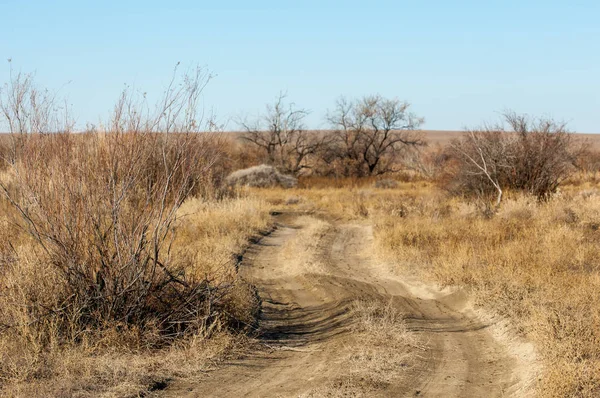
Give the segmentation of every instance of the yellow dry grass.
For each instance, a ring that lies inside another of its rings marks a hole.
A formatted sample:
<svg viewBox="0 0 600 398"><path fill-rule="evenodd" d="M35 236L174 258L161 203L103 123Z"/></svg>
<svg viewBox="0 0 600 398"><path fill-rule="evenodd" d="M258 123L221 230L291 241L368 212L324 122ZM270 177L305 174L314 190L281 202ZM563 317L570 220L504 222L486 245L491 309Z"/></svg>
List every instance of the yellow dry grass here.
<svg viewBox="0 0 600 398"><path fill-rule="evenodd" d="M139 335L150 331L110 328L99 335L90 330L90 337L83 336L74 343L41 341L27 316L26 308L20 310L16 308L11 312L22 317L12 319L19 326L17 330L7 330L0 334L0 395L19 397L71 396L108 397L136 396L161 387L164 381L180 377L193 377L214 367L223 358L235 354L236 350L248 342L246 337L214 329L211 340L196 334L163 349L150 349L138 345ZM232 284L226 307L238 319L251 321L257 302L252 288L237 275L235 267L238 254L242 252L251 238L270 227L269 205L257 198L241 197L219 201L190 199L179 209L180 219L174 244L174 256L189 256L192 269L188 270L219 283ZM13 235L4 235L2 241L7 242L9 237L19 256L18 269L10 267L10 262L0 264L0 306L8 300L13 303L20 299L13 295L22 295L22 303L31 302L32 294L44 298L52 296L52 289L58 289L52 270L39 267L45 263L36 260L35 253L28 253L27 240L19 240Z"/></svg>
<svg viewBox="0 0 600 398"><path fill-rule="evenodd" d="M374 391L402 379L405 375L406 369L413 365L415 359L413 349L416 340L411 332L407 330L403 315L396 310L391 301L386 303L382 300L356 300L352 307L353 325L352 330L353 338L361 342L358 347L354 344L346 349L346 353L343 359L344 365L344 374L331 381L328 385L305 394L306 397L371 397Z"/></svg>
<svg viewBox="0 0 600 398"><path fill-rule="evenodd" d="M436 191L433 183L425 181L409 182L399 182L396 189L375 188L374 180L367 179L363 180L332 180L329 187L323 178L317 178L314 185L311 179L303 182L304 188L282 189L277 188L263 189L249 189L252 195L259 196L268 202L277 210L293 210L309 213L318 213L323 216L343 220L367 219L379 209L388 205L397 199L399 192L405 197L415 200L428 200L433 197L437 198L441 194Z"/></svg>
<svg viewBox="0 0 600 398"><path fill-rule="evenodd" d="M376 242L380 255L404 272L412 272L443 285L452 285L469 289L480 306L511 321L515 331L536 343L545 370L538 386L540 396L591 397L600 395L600 207L600 191L596 176L575 177L549 203L539 203L529 197L510 193L497 213L490 217L476 203L448 196L428 181L402 182L394 189L373 188L373 181L339 181L329 184L322 180L312 186L309 180L296 189L249 189L243 196L217 201L191 199L180 208L173 255L188 259L190 273L234 286L228 299L236 319L252 321L256 298L251 287L236 275L235 259L252 237L270 227L270 210L281 209L300 211L343 220L363 219L373 223ZM16 332L0 334L0 390L3 396L120 396L135 395L160 387L163 381L179 377L193 377L215 366L218 361L229 355L246 340L223 330L209 340L197 335L158 351L135 345L143 331L110 329L89 339L84 336L74 345L43 341L29 325L26 308L16 308L12 313L20 327ZM60 286L51 270L40 266L38 254L28 250L28 240L20 236L5 217L0 220L2 227L0 270L1 281L0 304L6 301L6 292L11 291L10 302L29 302L36 294L48 300ZM403 323L397 314L385 313L386 306L361 303L355 306L356 334L370 340L363 351L348 358L348 364L363 369L372 369L373 383L380 383L381 366L402 362L409 334L403 333ZM309 249L313 237L327 232L328 223L305 217L307 238L296 241L303 247L287 247L284 251L290 261L299 250ZM358 388L350 371L349 378L337 381L332 390L318 393L331 396L336 387L340 391ZM401 336L394 349L389 351L390 336ZM19 268L11 267L11 255L20 257ZM318 272L318 264L313 264L302 272ZM387 358L392 350L397 357Z"/></svg>
<svg viewBox="0 0 600 398"><path fill-rule="evenodd" d="M536 343L544 361L545 374L539 385L541 396L571 396L592 397L600 394L600 310L597 304L600 300L600 203L597 198L580 196L557 198L549 203L540 204L528 197L519 197L506 201L496 215L490 218L481 217L475 208L460 202L447 201L440 203L438 210L424 208L422 204L406 202L409 209L405 217L395 217L383 212L378 218L377 239L382 250L403 267L410 269L418 268L418 272L444 285L469 286L480 304L511 320L521 333Z"/></svg>
<svg viewBox="0 0 600 398"><path fill-rule="evenodd" d="M275 206L328 214L341 219L369 219L373 222L376 242L380 255L403 272L411 272L444 286L456 286L468 289L481 308L510 320L516 333L535 342L544 370L537 387L540 397L595 397L600 395L600 269L600 191L595 176L580 176L574 178L548 203L540 203L530 197L509 193L498 212L491 216L482 210L481 206L471 201L450 197L428 182L401 183L398 189L374 189L369 185L328 188L319 183L313 188L286 190L265 190L260 194Z"/></svg>

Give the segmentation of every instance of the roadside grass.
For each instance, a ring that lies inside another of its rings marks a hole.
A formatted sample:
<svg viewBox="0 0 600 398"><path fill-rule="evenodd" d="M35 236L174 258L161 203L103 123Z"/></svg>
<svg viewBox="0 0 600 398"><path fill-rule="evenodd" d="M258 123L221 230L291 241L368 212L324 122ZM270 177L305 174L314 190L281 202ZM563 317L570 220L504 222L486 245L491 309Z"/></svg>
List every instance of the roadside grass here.
<svg viewBox="0 0 600 398"><path fill-rule="evenodd" d="M400 182L396 189L377 189L368 184L358 186L350 181L346 187L337 183L336 188L327 188L321 180L311 188L309 180L302 183L303 188L288 190L266 190L260 193L266 200L282 209L326 214L339 219L373 223L377 250L382 260L394 264L398 272L412 273L443 286L455 286L469 289L478 306L489 312L510 320L515 334L523 336L535 343L544 373L534 383L540 397L595 397L600 395L600 273L600 191L596 177L575 176L549 202L541 203L530 197L509 192L499 211L490 214L481 202L451 197L428 182Z"/></svg>
<svg viewBox="0 0 600 398"><path fill-rule="evenodd" d="M221 318L200 331L161 349L144 345L152 331L113 325L102 330L88 330L73 341L47 339L53 324L44 325L45 335L37 333L25 303L45 304L60 296L62 280L32 247L31 242L9 219L10 206L1 200L0 235L0 325L8 318L15 326L0 332L0 391L3 396L138 396L164 387L171 379L196 376L217 366L219 361L234 354L250 341L232 330L252 327L258 305L253 287L236 274L236 259L253 237L270 227L272 210L301 212L307 237L283 251L291 262L299 250L310 250L311 236L327 233L327 218L373 224L377 253L401 272L410 272L441 285L467 288L481 308L510 320L516 333L535 342L544 370L536 387L541 397L594 397L600 395L600 209L600 190L597 176L575 176L550 202L540 203L531 197L509 193L498 211L490 214L479 202L451 197L426 181L399 182L397 187L375 188L372 181L305 179L295 189L243 189L238 196L218 200L188 199L179 210L171 254L186 265L185 274L225 287ZM314 392L313 396L343 396L343 391L367 392L376 383L385 383L382 368L410 362L407 352L411 337L404 328L402 318L383 303L357 303L353 310L357 320L354 332L365 340L364 350L348 356L349 376L335 381L327 391ZM358 369L372 376L358 380Z"/></svg>
<svg viewBox="0 0 600 398"><path fill-rule="evenodd" d="M591 397L600 395L600 309L597 304L600 300L600 203L596 200L579 196L556 198L548 203L538 203L529 197L515 197L506 201L495 216L482 216L475 206L452 200L445 200L428 209L427 204L403 200L408 211L401 217L392 215L395 204L386 212L384 208L376 218L376 239L381 250L403 269L418 273L441 284L469 287L479 305L511 320L518 332L534 342L541 355L545 371L538 385L540 396Z"/></svg>
<svg viewBox="0 0 600 398"><path fill-rule="evenodd" d="M399 194L406 198L414 200L430 200L443 195L435 189L435 184L426 181L408 182L399 182L398 187L394 189L374 187L374 180L369 180L358 182L352 179L331 180L331 186L327 187L322 178L301 180L298 188L287 189L283 190L278 188L254 189L248 189L251 195L260 197L272 205L276 211L296 211L308 214L317 213L321 216L333 218L339 220L368 220L379 208L387 206L398 198ZM399 207L397 211L403 211Z"/></svg>
<svg viewBox="0 0 600 398"><path fill-rule="evenodd" d="M18 321L18 328L4 330L0 335L0 395L10 397L35 397L58 396L107 397L139 396L164 387L172 379L193 377L216 367L221 360L234 355L251 341L242 333L237 333L226 323L228 319L237 319L243 329L254 322L258 303L252 286L239 277L236 271L237 256L244 250L251 238L270 227L269 205L257 198L239 197L217 201L191 198L179 210L179 219L175 235L173 256L186 261L189 277L205 278L224 288L222 321L213 322L209 329L201 330L166 347L156 349L143 345L152 329L141 330L113 324L101 331L92 330L77 340L48 342L32 327L25 307ZM31 254L25 238L17 239L18 231L9 228L10 224L4 216L1 221L6 227L2 242L10 242L15 251L6 250L0 268L0 306L13 305L20 301L25 303L51 296L60 282L51 268L41 268L44 263ZM19 255L18 268L10 259Z"/></svg>
<svg viewBox="0 0 600 398"><path fill-rule="evenodd" d="M407 330L403 315L394 308L392 301L370 299L355 301L352 306L353 325L352 330L353 338L361 342L360 347L353 344L344 357L344 373L323 387L312 391L302 396L309 397L369 397L376 391L382 391L389 385L402 379L406 374L406 370L413 365L415 358L414 347L416 340L411 332Z"/></svg>
<svg viewBox="0 0 600 398"><path fill-rule="evenodd" d="M374 384L380 383L389 384L394 378L402 377L404 368L408 367L412 362L411 347L415 342L415 338L407 329L403 315L394 308L392 301L386 302L382 300L373 300L369 301L356 301L353 306L353 312L355 319L353 329L362 345L361 349L351 354L349 361L351 365L350 379L354 373L355 378L367 379Z"/></svg>

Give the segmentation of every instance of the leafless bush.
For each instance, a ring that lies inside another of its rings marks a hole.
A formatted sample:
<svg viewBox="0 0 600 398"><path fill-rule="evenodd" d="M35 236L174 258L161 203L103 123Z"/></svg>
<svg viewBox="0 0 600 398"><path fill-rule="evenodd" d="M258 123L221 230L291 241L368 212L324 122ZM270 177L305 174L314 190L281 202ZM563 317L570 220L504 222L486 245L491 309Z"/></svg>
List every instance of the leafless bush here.
<svg viewBox="0 0 600 398"><path fill-rule="evenodd" d="M430 180L435 180L441 175L445 166L448 161L448 155L442 146L438 145L434 147L414 147L407 150L400 163L403 169L405 170L414 172L423 177Z"/></svg>
<svg viewBox="0 0 600 398"><path fill-rule="evenodd" d="M584 143L585 145L584 149L582 149L577 160L577 168L585 173L592 174L596 173L600 171L600 151L591 147L589 143Z"/></svg>
<svg viewBox="0 0 600 398"><path fill-rule="evenodd" d="M56 132L68 132L72 131L74 123L70 116L66 100L64 103L57 98L56 94L46 89L39 89L34 82L34 75L20 72L14 72L11 64L9 81L0 88L0 131L12 133L2 141L0 152L2 167L5 168L16 161L29 134L44 134Z"/></svg>
<svg viewBox="0 0 600 398"><path fill-rule="evenodd" d="M210 331L226 289L216 285L207 277L198 279L186 273L187 260L171 256L178 209L186 198L210 185L211 172L220 155L219 141L211 134L199 132L205 127L197 106L198 97L209 78L201 69L194 74L171 82L155 111L150 111L143 98L139 99L127 91L121 96L106 130L79 135L69 133L70 125L62 110L53 108L51 100L41 114L36 101L26 102L23 98L35 98L38 91L29 79L18 75L2 93L2 109L13 136L13 155L5 159L8 176L0 182L0 188L12 210L12 220L29 238L29 254L15 259L14 272L25 264L52 278L53 289L44 290L29 286L31 294L17 294L31 281L13 281L2 286L0 317L0 331L36 330L45 345L55 341L78 341L88 333L112 327L140 330L153 338L146 344L161 344L191 331Z"/></svg>
<svg viewBox="0 0 600 398"><path fill-rule="evenodd" d="M62 131L71 131L73 123L69 116L67 103L58 100L56 94L46 89L40 89L34 85L34 75L20 72L14 72L11 66L10 73L10 80L0 90L0 111L9 132L16 134L39 133L46 133Z"/></svg>
<svg viewBox="0 0 600 398"><path fill-rule="evenodd" d="M230 186L244 186L264 188L269 187L276 187L291 188L296 186L298 181L295 177L280 173L275 167L266 165L259 165L246 169L238 170L230 174L226 179L226 184Z"/></svg>
<svg viewBox="0 0 600 398"><path fill-rule="evenodd" d="M488 126L474 130L467 131L463 137L451 143L449 147L449 153L454 160L454 167L451 173L451 188L457 192L482 196L496 194L496 205L500 204L505 189L509 189L528 192L541 200L548 199L573 170L578 153L578 148L572 136L564 125L549 119L535 119L506 112L504 116L508 129L504 125Z"/></svg>
<svg viewBox="0 0 600 398"><path fill-rule="evenodd" d="M319 153L325 145L325 138L324 136L305 130L304 121L309 112L304 109L297 109L293 103L289 104L284 103L287 96L280 94L274 104L267 106L267 112L258 120L251 123L243 122L241 124L245 131L243 139L257 147L261 148L266 156L267 163L278 168L284 172L297 175L305 169L311 168L309 158Z"/></svg>
<svg viewBox="0 0 600 398"><path fill-rule="evenodd" d="M333 136L333 141L325 155L325 162L332 165L340 175L347 176L377 175L393 171L397 161L405 149L425 144L420 135L416 130L423 122L422 118L416 116L408 111L410 104L396 99L387 99L380 96L366 96L359 100L351 101L342 98L338 101L334 110L328 116L328 120L334 129Z"/></svg>

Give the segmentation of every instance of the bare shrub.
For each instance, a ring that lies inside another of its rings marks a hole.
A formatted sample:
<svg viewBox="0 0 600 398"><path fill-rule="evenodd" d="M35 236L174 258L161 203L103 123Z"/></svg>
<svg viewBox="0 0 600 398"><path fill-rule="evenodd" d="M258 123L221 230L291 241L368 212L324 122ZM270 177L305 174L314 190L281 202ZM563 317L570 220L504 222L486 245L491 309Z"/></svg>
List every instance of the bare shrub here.
<svg viewBox="0 0 600 398"><path fill-rule="evenodd" d="M39 90L25 75L16 75L0 92L1 118L11 133L2 142L2 171L0 175L0 390L0 395L35 396L85 394L119 396L133 396L149 390L156 379L202 371L213 348L216 358L224 356L236 339L227 332L254 327L258 305L255 289L237 274L236 260L251 236L268 226L270 209L259 200L222 198L219 185L227 166L223 161L223 140L210 121L204 121L196 103L209 76L199 69L193 74L172 81L154 111L148 106L147 99L125 91L116 104L112 118L104 127L79 134L70 133L71 121L55 100L29 102ZM219 337L209 344L206 337Z"/></svg>
<svg viewBox="0 0 600 398"><path fill-rule="evenodd" d="M344 98L339 99L334 110L326 117L334 129L332 142L325 156L325 162L331 165L336 174L346 176L378 175L393 171L396 166L396 162L401 156L406 148L425 144L419 133L414 131L423 123L423 119L408 111L410 104L396 99L387 99L378 95L367 96L355 101L350 101Z"/></svg>
<svg viewBox="0 0 600 398"><path fill-rule="evenodd" d="M580 170L586 173L593 174L600 172L600 151L593 148L588 143L584 142L585 146L581 151L577 160L577 165Z"/></svg>
<svg viewBox="0 0 600 398"><path fill-rule="evenodd" d="M18 135L33 133L39 134L71 130L74 124L69 115L67 103L59 101L56 94L46 89L41 89L36 86L34 80L34 75L20 72L15 73L11 65L9 82L5 83L0 90L0 112L3 116L2 121L11 133Z"/></svg>
<svg viewBox="0 0 600 398"><path fill-rule="evenodd" d="M505 187L508 182L505 177L510 174L511 166L513 161L516 137L499 130L494 130L469 131L465 137L451 144L450 149L458 162L453 181L457 185L455 189L462 193L475 194L482 196L487 196L493 192L497 193L496 205L499 205L502 199Z"/></svg>
<svg viewBox="0 0 600 398"><path fill-rule="evenodd" d="M236 171L230 174L226 179L226 183L230 186L245 186L262 188L271 187L291 188L297 186L297 179L292 176L280 173L275 167L266 165L262 165Z"/></svg>
<svg viewBox="0 0 600 398"><path fill-rule="evenodd" d="M56 127L56 133L45 134L56 120L68 120L52 108L38 117L37 102L25 103L14 98L33 97L36 90L29 80L12 80L10 92L3 92L2 105L16 144L14 156L6 160L8 177L0 182L0 188L11 209L11 219L27 236L28 252L19 252L12 266L7 269L8 275L23 268L38 270L27 280L5 278L0 315L0 331L36 330L40 345L80 341L83 337L110 327L138 330L143 344L162 344L192 331L209 330L224 292L208 280L189 277L185 270L189 264L171 255L178 209L187 197L198 191L199 185L209 185L212 167L220 156L218 147L210 134L199 134L200 120L196 103L208 77L199 69L195 75L184 77L180 85L172 81L154 113L150 112L127 91L120 97L107 131L75 135L68 132L68 124ZM44 277L45 283L31 283L36 275Z"/></svg>
<svg viewBox="0 0 600 398"><path fill-rule="evenodd" d="M506 112L504 118L509 128L502 125L488 126L467 132L463 137L451 143L449 147L449 153L454 160L454 166L451 172L450 188L459 193L484 197L496 193L496 205L500 204L505 188L529 193L541 200L547 200L574 169L578 151L575 141L564 125L548 119L535 119Z"/></svg>
<svg viewBox="0 0 600 398"><path fill-rule="evenodd" d="M59 396L137 396L149 392L156 382L175 377L193 377L216 367L218 362L243 347L245 339L241 333L229 333L231 326L248 328L254 324L258 302L253 288L241 279L236 271L236 259L247 244L248 238L270 227L269 206L258 198L236 197L217 201L200 198L189 198L178 211L177 232L173 245L172 256L190 267L184 271L188 278L209 279L212 286L226 294L215 309L220 311L222 320L212 324L213 332L209 340L203 332L175 342L167 347L155 350L147 350L147 343L153 340L154 327L143 330L127 329L122 325L100 331L91 329L82 335L79 343L41 346L36 338L39 327L23 321L19 333L12 329L0 333L0 395L36 397ZM18 265L6 267L0 277L0 310L11 310L6 300L21 291L28 301L32 295L47 301L50 294L49 287L58 286L52 276L57 274L49 267L42 268L38 262L25 263L24 259L30 246L16 249L20 252ZM10 236L15 246L14 231L0 229L1 241ZM27 302L13 297L11 303Z"/></svg>
<svg viewBox="0 0 600 398"><path fill-rule="evenodd" d="M265 154L267 163L278 168L286 173L297 175L305 169L311 168L309 158L319 153L325 144L325 136L305 130L304 119L310 113L306 110L296 108L295 104L285 104L286 95L280 94L273 105L268 105L266 113L259 119L253 122L242 122L241 124L245 131L243 139L261 149Z"/></svg>
<svg viewBox="0 0 600 398"><path fill-rule="evenodd" d="M400 163L403 169L414 172L428 180L437 180L443 172L445 166L449 159L448 152L439 144L433 147L429 146L423 147L416 146L407 150Z"/></svg>

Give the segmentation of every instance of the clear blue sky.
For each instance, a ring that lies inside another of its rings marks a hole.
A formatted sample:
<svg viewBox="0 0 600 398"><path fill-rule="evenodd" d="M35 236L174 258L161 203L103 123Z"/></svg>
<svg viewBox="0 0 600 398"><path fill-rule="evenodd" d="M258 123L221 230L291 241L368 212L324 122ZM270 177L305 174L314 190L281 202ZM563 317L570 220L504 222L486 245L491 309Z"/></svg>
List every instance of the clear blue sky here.
<svg viewBox="0 0 600 398"><path fill-rule="evenodd" d="M323 116L339 95L356 96L373 93L398 97L413 103L413 110L426 118L425 129L458 129L497 119L497 113L508 108L525 113L555 117L568 122L572 130L600 133L600 1L513 1L254 1L48 1L0 0L0 82L7 82L9 67L4 59L11 58L15 69L36 72L38 84L54 89L61 88L71 101L80 124L105 118L126 82L149 92L160 92L170 77L173 66L180 61L185 68L204 64L217 76L205 90L204 101L222 121L259 111L283 89L296 104L311 110L310 127L325 127Z"/></svg>

